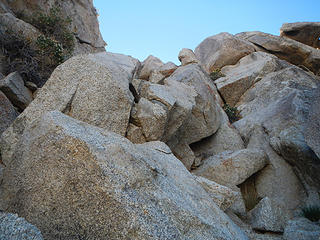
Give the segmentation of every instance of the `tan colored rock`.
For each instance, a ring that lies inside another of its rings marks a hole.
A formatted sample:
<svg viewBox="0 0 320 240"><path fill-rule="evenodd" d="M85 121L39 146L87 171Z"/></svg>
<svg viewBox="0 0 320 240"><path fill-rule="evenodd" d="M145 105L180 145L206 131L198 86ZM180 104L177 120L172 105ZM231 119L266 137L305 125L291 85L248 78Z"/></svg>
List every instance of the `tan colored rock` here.
<svg viewBox="0 0 320 240"><path fill-rule="evenodd" d="M238 193L227 187L221 185L202 177L198 176L194 176L196 181L200 183L202 187L206 190L213 200L217 205L220 208L224 211L226 210L232 205L236 198L239 193Z"/></svg>
<svg viewBox="0 0 320 240"><path fill-rule="evenodd" d="M320 22L297 22L293 23L284 23L281 28L280 31L280 36L290 38L315 48L320 48L320 42L319 38L320 34Z"/></svg>
<svg viewBox="0 0 320 240"><path fill-rule="evenodd" d="M129 124L126 136L131 142L137 144L141 144L146 142L146 140L143 134L141 127L139 127L133 124L129 123Z"/></svg>
<svg viewBox="0 0 320 240"><path fill-rule="evenodd" d="M15 119L18 115L18 113L13 106L6 96L0 91L0 137L2 134L9 126Z"/></svg>
<svg viewBox="0 0 320 240"><path fill-rule="evenodd" d="M179 53L178 58L182 65L183 66L194 63L198 63L198 61L194 53L191 49L183 48Z"/></svg>
<svg viewBox="0 0 320 240"><path fill-rule="evenodd" d="M150 75L149 77L149 81L153 83L159 84L163 84L162 83L165 78L166 77L157 70L153 70Z"/></svg>
<svg viewBox="0 0 320 240"><path fill-rule="evenodd" d="M1 152L5 160L4 181L1 185L1 209L14 211L39 228L45 239L73 239L74 237L88 239L144 239L149 240L157 238L168 239L206 239L247 240L245 234L219 209L210 196L175 157L164 143L158 142L152 142L134 145L128 140L114 133L90 125L55 111L43 115L24 130L18 141L14 157L7 152L7 142L1 142Z"/></svg>
<svg viewBox="0 0 320 240"><path fill-rule="evenodd" d="M320 74L319 70L320 68L320 50L301 43L291 39L285 37L281 37L265 33L259 32L249 32L247 33L242 33L237 36L242 38L264 49L264 51L270 52L278 57L291 63L298 66L303 66L310 70L316 74Z"/></svg>
<svg viewBox="0 0 320 240"><path fill-rule="evenodd" d="M261 52L256 52L244 57L235 65L230 66L226 66L220 71L226 76L216 80L215 82L220 93L227 104L231 106L235 106L239 100L242 95L264 76L269 73L277 71L289 66L289 64L284 61L279 59L273 55L267 53Z"/></svg>
<svg viewBox="0 0 320 240"><path fill-rule="evenodd" d="M159 72L165 76L165 77L169 77L178 67L172 62L167 62L167 63L163 65L159 68Z"/></svg>
<svg viewBox="0 0 320 240"><path fill-rule="evenodd" d="M0 89L8 98L12 103L14 105L22 110L24 109L30 104L33 99L32 94L32 92L24 86L24 82L19 73L18 72L14 72L12 73L11 73L7 76L1 79L0 80Z"/></svg>
<svg viewBox="0 0 320 240"><path fill-rule="evenodd" d="M204 67L207 72L210 73L227 65L233 65L237 63L241 58L255 51L254 45L247 41L241 39L228 33L221 33L207 38L203 41L196 47L195 52L196 57L200 60L200 62Z"/></svg>
<svg viewBox="0 0 320 240"><path fill-rule="evenodd" d="M264 152L260 150L256 149L244 149L237 151L227 151L217 155L205 159L202 165L192 172L193 174L204 177L208 179L223 185L228 186L235 186L241 184L253 174L257 172L263 168L268 162L268 158Z"/></svg>
<svg viewBox="0 0 320 240"><path fill-rule="evenodd" d="M148 80L152 71L157 70L163 65L163 62L158 58L151 55L150 54L142 63L142 67L139 74L139 78L146 80Z"/></svg>
<svg viewBox="0 0 320 240"><path fill-rule="evenodd" d="M160 140L163 136L167 121L167 111L165 107L159 103L154 103L142 97L136 105L135 105L131 115L132 120L137 126L141 127L143 135L147 141L151 141Z"/></svg>

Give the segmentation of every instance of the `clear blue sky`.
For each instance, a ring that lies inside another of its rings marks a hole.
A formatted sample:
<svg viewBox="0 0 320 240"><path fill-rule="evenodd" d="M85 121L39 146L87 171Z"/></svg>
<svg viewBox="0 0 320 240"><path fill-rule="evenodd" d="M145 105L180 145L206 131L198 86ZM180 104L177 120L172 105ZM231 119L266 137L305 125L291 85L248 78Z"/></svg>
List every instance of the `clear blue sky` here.
<svg viewBox="0 0 320 240"><path fill-rule="evenodd" d="M207 37L222 32L228 32L234 34L244 31L252 31L257 30L278 35L281 25L286 22L309 21L320 21L320 0L270 0L266 1L250 0L218 0L164 0L160 1L154 0L116 0L112 1L104 0L94 0L94 5L97 9L99 13L100 30L104 39L107 43L107 51L121 53L130 55L142 61L150 54L160 58L163 62L172 61L179 64L177 57L181 48L189 48L193 49L203 40Z"/></svg>

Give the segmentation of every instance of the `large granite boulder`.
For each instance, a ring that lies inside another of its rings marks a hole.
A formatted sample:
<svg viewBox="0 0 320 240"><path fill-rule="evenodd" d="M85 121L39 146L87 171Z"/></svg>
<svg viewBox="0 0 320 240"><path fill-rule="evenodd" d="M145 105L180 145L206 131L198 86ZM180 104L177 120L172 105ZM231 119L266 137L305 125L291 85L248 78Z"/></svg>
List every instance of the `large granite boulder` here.
<svg viewBox="0 0 320 240"><path fill-rule="evenodd" d="M315 223L305 218L299 217L300 218L296 218L289 221L285 228L283 238L284 236L284 240L291 240L295 239L304 240L318 240L320 235L320 224Z"/></svg>
<svg viewBox="0 0 320 240"><path fill-rule="evenodd" d="M241 58L255 51L255 48L253 44L240 38L228 33L221 33L207 38L203 41L196 47L195 52L196 57L200 60L200 62L204 67L206 71L210 73L227 65L233 65L237 63Z"/></svg>
<svg viewBox="0 0 320 240"><path fill-rule="evenodd" d="M18 143L15 147L13 156L8 149L13 147L6 137L1 141L1 151L5 166L0 205L1 209L17 213L40 229L45 239L181 239L203 239L244 240L248 239L242 231L219 209L210 196L192 176L164 143L158 142L152 142L134 145L130 141L119 135L74 119L59 112L54 111L42 115L29 125L25 127L23 134L17 139ZM15 125L20 124L18 119Z"/></svg>
<svg viewBox="0 0 320 240"><path fill-rule="evenodd" d="M13 130L17 127L23 131L24 126L30 122L41 117L45 112L53 110L59 110L75 118L96 126L111 130L124 136L128 126L131 108L133 104L133 97L129 89L129 84L139 61L127 56L121 55L122 60L122 64L118 63L120 56L114 57L118 54L106 53L96 53L98 54L80 55L72 58L56 68L50 78L37 94L36 98L25 110L19 117L18 126L12 126L5 135L14 140L14 135L21 134Z"/></svg>
<svg viewBox="0 0 320 240"><path fill-rule="evenodd" d="M280 36L287 37L313 47L316 48L320 48L320 22L297 22L293 23L287 23L283 24L280 30Z"/></svg>
<svg viewBox="0 0 320 240"><path fill-rule="evenodd" d="M158 58L151 55L150 54L142 63L141 68L139 74L139 78L146 80L148 80L152 72L159 69L160 67L164 65L162 61Z"/></svg>
<svg viewBox="0 0 320 240"><path fill-rule="evenodd" d="M316 74L320 74L320 50L301 43L297 41L285 37L281 37L265 33L259 32L246 32L235 35L252 43L261 49L275 55L281 59L285 60L295 65L305 67L311 71Z"/></svg>
<svg viewBox="0 0 320 240"><path fill-rule="evenodd" d="M19 217L15 214L0 212L0 239L7 240L43 240L43 238L41 233L38 228L29 223L24 219Z"/></svg>

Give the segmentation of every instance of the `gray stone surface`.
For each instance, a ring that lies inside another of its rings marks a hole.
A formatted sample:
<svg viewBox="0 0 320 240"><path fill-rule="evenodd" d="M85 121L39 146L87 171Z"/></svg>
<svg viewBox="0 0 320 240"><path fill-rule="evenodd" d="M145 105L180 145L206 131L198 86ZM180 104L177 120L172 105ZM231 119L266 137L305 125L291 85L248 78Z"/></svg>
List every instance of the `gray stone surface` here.
<svg viewBox="0 0 320 240"><path fill-rule="evenodd" d="M255 208L251 210L248 214L248 218L250 219L250 223L253 228L254 229L262 231L281 232L283 232L285 224L289 219L290 215L286 212L285 208L280 205L278 205L272 201L273 200L266 197L265 197L257 204Z"/></svg>
<svg viewBox="0 0 320 240"><path fill-rule="evenodd" d="M43 115L26 128L20 138L15 150L16 155L12 155L7 151L9 142L3 139L1 143L1 151L5 160L4 182L1 186L2 200L0 201L1 209L15 211L31 223L39 227L45 239L106 239L206 239L243 240L248 239L242 231L219 209L208 194L176 158L165 144L160 142L151 142L139 145L135 145L119 135L74 119L59 112L55 111Z"/></svg>
<svg viewBox="0 0 320 240"><path fill-rule="evenodd" d="M200 62L204 67L206 71L210 73L227 65L233 65L237 63L241 58L255 51L253 44L247 41L241 39L228 33L222 33L209 37L204 40L196 47L195 52L196 57L200 60Z"/></svg>
<svg viewBox="0 0 320 240"><path fill-rule="evenodd" d="M217 155L208 158L204 160L202 165L192 172L196 175L201 176L218 183L227 186L234 186L238 185L242 183L253 174L262 169L268 162L268 158L266 154L262 151L258 149L244 149L236 151L227 151Z"/></svg>
<svg viewBox="0 0 320 240"><path fill-rule="evenodd" d="M295 65L299 66L303 66L307 68L316 74L320 74L320 50L301 43L297 41L285 37L281 37L265 33L259 32L246 32L235 35L252 43L268 52L272 53L281 59L285 60Z"/></svg>
<svg viewBox="0 0 320 240"><path fill-rule="evenodd" d="M295 239L304 240L318 240L320 236L320 224L312 222L305 218L300 217L302 218L296 218L292 220L289 221L285 228L284 233L284 240L291 240Z"/></svg>
<svg viewBox="0 0 320 240"><path fill-rule="evenodd" d="M280 31L280 36L286 37L300 42L306 44L315 48L320 48L320 42L319 38L320 34L320 22L297 22L293 23L284 23L281 28Z"/></svg>
<svg viewBox="0 0 320 240"><path fill-rule="evenodd" d="M43 240L42 234L41 233L38 229L38 228L29 223L23 218L18 217L16 214L0 212L0 239L5 240Z"/></svg>
<svg viewBox="0 0 320 240"><path fill-rule="evenodd" d="M19 73L17 72L13 72L8 75L0 80L0 89L8 98L12 103L14 105L22 110L26 108L30 103L33 100L32 93L29 89L24 86L24 82Z"/></svg>
<svg viewBox="0 0 320 240"><path fill-rule="evenodd" d="M158 69L160 73L164 75L166 77L168 77L178 68L177 65L172 62L167 62L167 63L163 65Z"/></svg>
<svg viewBox="0 0 320 240"><path fill-rule="evenodd" d="M18 113L15 109L14 107L4 94L0 91L0 137L2 134L9 126L15 119L18 115Z"/></svg>

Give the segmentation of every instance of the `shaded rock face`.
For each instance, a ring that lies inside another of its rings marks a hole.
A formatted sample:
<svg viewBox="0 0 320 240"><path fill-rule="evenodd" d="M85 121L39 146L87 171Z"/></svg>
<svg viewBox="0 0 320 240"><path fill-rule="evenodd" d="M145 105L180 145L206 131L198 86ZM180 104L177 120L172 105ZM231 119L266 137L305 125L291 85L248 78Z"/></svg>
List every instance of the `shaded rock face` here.
<svg viewBox="0 0 320 240"><path fill-rule="evenodd" d="M21 0L15 1L9 1L5 0L4 3L10 8L13 13L18 14L22 13L27 16L35 16L39 12L48 13L51 8L58 7L66 18L69 17L72 19L72 28L76 34L77 43L75 53L85 53L99 51L104 51L104 47L106 44L103 40L99 30L99 25L97 19L97 12L93 5L93 0L83 0L61 1L50 0L48 1L35 1L37 0L25 1Z"/></svg>
<svg viewBox="0 0 320 240"><path fill-rule="evenodd" d="M3 139L1 143L1 149L6 167L4 171L4 181L1 187L1 209L16 212L40 229L45 239L102 239L106 238L115 239L239 239L247 239L243 232L218 208L208 194L194 179L179 160L175 158L168 147L160 142L151 142L139 145L135 145L121 136L87 124L71 118L59 112L54 111L43 115L26 128L20 138L14 156L7 151L9 143Z"/></svg>
<svg viewBox="0 0 320 240"><path fill-rule="evenodd" d="M251 43L228 33L220 33L220 34L212 36L206 39L202 42L196 47L195 52L196 57L200 60L200 62L204 67L207 72L210 73L217 69L221 69L223 67L227 65L231 65L235 64L243 57L255 51L255 46Z"/></svg>
<svg viewBox="0 0 320 240"><path fill-rule="evenodd" d="M320 225L316 223L314 223L305 218L297 218L290 220L285 228L283 237L284 239L285 240L297 239L304 240L317 240L318 237L319 239L320 233Z"/></svg>
<svg viewBox="0 0 320 240"><path fill-rule="evenodd" d="M245 32L235 35L238 37L248 41L254 44L261 49L275 55L281 59L285 60L295 65L299 66L303 66L311 71L316 74L320 74L320 50L306 45L291 39L285 37L281 37L265 33L259 32Z"/></svg>
<svg viewBox="0 0 320 240"><path fill-rule="evenodd" d="M15 214L0 212L0 239L21 240L43 240L42 234L41 233L38 228L32 225L22 218L20 218Z"/></svg>
<svg viewBox="0 0 320 240"><path fill-rule="evenodd" d="M294 23L287 23L283 24L280 30L280 36L290 38L315 48L320 48L320 39L319 41L320 33L320 22L298 22Z"/></svg>
<svg viewBox="0 0 320 240"><path fill-rule="evenodd" d="M18 115L18 113L15 109L11 103L4 94L0 91L0 137L2 134L9 126L15 119Z"/></svg>

